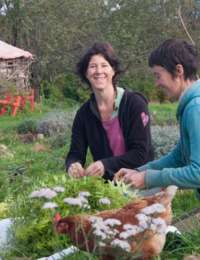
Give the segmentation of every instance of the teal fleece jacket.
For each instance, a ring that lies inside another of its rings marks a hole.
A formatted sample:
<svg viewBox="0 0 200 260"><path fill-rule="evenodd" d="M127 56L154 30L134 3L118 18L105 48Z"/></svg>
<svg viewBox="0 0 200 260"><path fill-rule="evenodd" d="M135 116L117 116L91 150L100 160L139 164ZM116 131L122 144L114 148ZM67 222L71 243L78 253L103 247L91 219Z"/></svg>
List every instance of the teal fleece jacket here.
<svg viewBox="0 0 200 260"><path fill-rule="evenodd" d="M178 143L172 151L167 155L158 160L154 160L137 169L140 171L146 170L145 181L145 187L149 189L155 187L165 187L171 185L175 185L181 188L200 188L200 79L192 84L190 88L188 88L181 98L177 110L177 119L179 123L180 127L180 138Z"/></svg>

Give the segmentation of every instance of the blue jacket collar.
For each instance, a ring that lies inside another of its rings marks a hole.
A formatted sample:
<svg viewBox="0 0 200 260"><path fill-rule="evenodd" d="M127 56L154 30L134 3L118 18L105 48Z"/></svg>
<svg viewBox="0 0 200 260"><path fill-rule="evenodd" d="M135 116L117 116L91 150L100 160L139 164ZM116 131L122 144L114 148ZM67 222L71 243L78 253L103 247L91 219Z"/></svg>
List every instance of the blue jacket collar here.
<svg viewBox="0 0 200 260"><path fill-rule="evenodd" d="M187 104L193 99L197 97L200 97L200 80L195 81L193 84L192 84L190 88L188 88L188 89L181 98L178 106L176 115L177 119L178 120L179 120Z"/></svg>

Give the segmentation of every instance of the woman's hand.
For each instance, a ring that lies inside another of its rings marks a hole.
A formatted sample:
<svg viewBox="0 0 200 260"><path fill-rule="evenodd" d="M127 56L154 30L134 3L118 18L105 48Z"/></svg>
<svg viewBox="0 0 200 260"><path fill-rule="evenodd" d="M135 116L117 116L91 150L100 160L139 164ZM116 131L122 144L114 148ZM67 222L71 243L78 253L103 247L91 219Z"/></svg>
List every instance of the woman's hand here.
<svg viewBox="0 0 200 260"><path fill-rule="evenodd" d="M102 177L104 175L105 171L103 163L101 161L97 161L95 162L90 164L85 171L85 175L88 176L97 176Z"/></svg>
<svg viewBox="0 0 200 260"><path fill-rule="evenodd" d="M116 173L114 177L114 181L119 181L119 180L123 181L128 184L130 184L134 187L139 188L144 188L145 186L145 172L139 172L135 170L123 168Z"/></svg>
<svg viewBox="0 0 200 260"><path fill-rule="evenodd" d="M85 176L85 171L81 164L78 162L71 164L68 170L68 173L70 177L76 178L80 178L84 176Z"/></svg>

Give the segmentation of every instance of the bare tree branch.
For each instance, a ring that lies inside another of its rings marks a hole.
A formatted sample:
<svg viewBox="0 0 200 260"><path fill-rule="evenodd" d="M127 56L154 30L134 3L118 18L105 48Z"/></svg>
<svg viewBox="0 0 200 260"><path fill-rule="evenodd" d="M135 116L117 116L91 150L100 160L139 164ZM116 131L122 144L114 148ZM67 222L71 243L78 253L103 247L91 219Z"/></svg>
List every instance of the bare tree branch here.
<svg viewBox="0 0 200 260"><path fill-rule="evenodd" d="M181 14L181 6L179 6L178 11L178 15L181 21L182 27L183 25L184 30L186 33L188 37L193 45L196 45L189 32L188 31L184 21Z"/></svg>

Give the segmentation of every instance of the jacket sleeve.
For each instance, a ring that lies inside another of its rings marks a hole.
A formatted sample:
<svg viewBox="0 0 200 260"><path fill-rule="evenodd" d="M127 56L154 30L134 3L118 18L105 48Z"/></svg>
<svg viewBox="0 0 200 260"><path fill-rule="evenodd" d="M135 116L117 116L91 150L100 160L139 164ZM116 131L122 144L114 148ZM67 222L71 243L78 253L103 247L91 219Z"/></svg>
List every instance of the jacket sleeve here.
<svg viewBox="0 0 200 260"><path fill-rule="evenodd" d="M150 118L148 110L147 102L141 96L137 96L137 100L133 100L129 103L129 107L123 112L121 123L121 128L124 130L125 134L127 152L123 155L119 156L115 156L107 158L101 160L104 165L106 172L104 178L112 179L115 173L121 168L136 168L146 163L149 159L149 155L152 148L151 145L150 122Z"/></svg>
<svg viewBox="0 0 200 260"><path fill-rule="evenodd" d="M179 141L173 150L166 155L157 160L152 161L142 166L137 168L140 172L141 171L152 169L157 170L161 170L164 168L175 168L183 166L183 162L181 153L181 149L180 140Z"/></svg>
<svg viewBox="0 0 200 260"><path fill-rule="evenodd" d="M200 125L199 115L200 111L200 106L196 107L194 106L187 110L187 113L184 113L184 122L185 124L184 135L186 135L188 139L188 149L190 152L189 162L184 164L184 166L175 168L174 167L168 168L164 168L161 170L155 170L147 169L145 179L145 184L146 188L161 187L165 187L171 185L175 185L181 188L200 188L200 137L199 133Z"/></svg>
<svg viewBox="0 0 200 260"><path fill-rule="evenodd" d="M70 149L67 155L65 163L66 168L66 172L67 171L70 165L75 162L80 162L82 166L84 166L86 158L87 150L88 145L87 140L85 136L85 132L84 125L81 115L81 111L79 110L76 115L73 124L72 129L71 142Z"/></svg>

